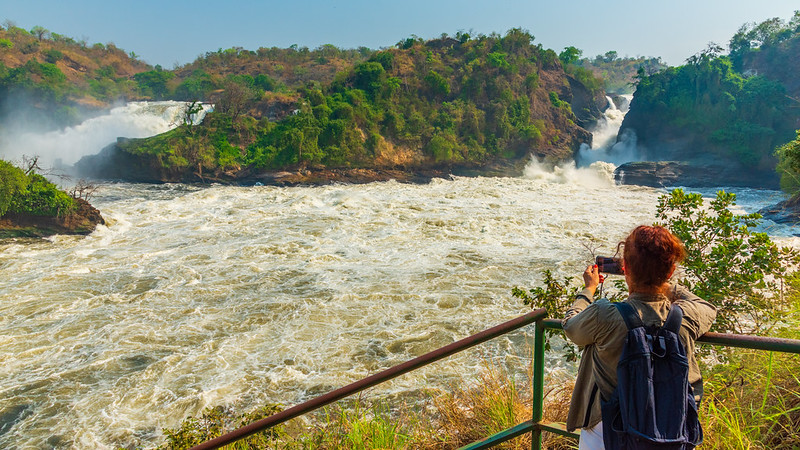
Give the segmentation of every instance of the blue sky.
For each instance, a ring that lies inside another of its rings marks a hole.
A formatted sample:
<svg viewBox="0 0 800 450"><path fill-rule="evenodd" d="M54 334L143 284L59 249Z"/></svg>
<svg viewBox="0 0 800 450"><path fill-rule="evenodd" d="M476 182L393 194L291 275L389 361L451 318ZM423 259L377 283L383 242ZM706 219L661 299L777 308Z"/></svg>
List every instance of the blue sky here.
<svg viewBox="0 0 800 450"><path fill-rule="evenodd" d="M487 34L519 27L529 30L544 47L560 51L566 46L573 45L583 50L586 57L615 50L622 56L661 56L668 64L677 65L712 41L724 45L743 23L761 21L775 16L787 21L800 6L799 0L673 0L669 1L633 0L590 1L586 0L537 1L509 0L480 1L476 0L405 0L401 1L367 0L340 1L320 0L248 1L218 1L196 0L187 2L142 0L136 1L102 0L1 0L0 20L10 20L27 30L38 24L55 32L93 43L112 43L127 51L133 51L149 64L160 64L166 68L190 62L205 52L236 46L252 50L262 47L287 47L293 44L313 48L327 43L346 48L362 46L377 48L391 46L412 34L426 38L463 31Z"/></svg>

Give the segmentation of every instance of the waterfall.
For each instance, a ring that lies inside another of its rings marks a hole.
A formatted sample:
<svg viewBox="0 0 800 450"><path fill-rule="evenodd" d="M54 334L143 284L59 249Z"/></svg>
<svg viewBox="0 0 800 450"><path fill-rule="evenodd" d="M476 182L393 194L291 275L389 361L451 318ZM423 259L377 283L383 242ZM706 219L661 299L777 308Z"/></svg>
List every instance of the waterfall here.
<svg viewBox="0 0 800 450"><path fill-rule="evenodd" d="M636 147L636 137L634 133L628 130L618 138L618 134L624 118L628 111L632 95L619 95L616 100L621 104L617 105L611 97L607 96L608 107L591 131L593 136L593 142L591 146L584 144L580 148L577 158L578 166L585 166L598 161L605 161L619 165L625 162L639 159Z"/></svg>
<svg viewBox="0 0 800 450"><path fill-rule="evenodd" d="M24 156L38 156L40 166L45 169L63 165L72 165L83 156L95 154L119 137L138 138L148 137L165 132L181 124L186 102L163 101L161 102L133 102L111 109L105 114L88 119L75 126L52 132L38 133L22 129L13 130L0 138L0 158L17 162ZM202 111L192 117L194 124L200 123L207 112L214 107L209 104L205 104Z"/></svg>

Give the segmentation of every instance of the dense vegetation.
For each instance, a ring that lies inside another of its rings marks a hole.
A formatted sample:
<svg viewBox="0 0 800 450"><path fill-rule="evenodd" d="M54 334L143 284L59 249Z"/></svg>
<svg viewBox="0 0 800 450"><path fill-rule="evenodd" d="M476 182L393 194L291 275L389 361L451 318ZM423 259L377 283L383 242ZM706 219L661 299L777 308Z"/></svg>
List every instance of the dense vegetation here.
<svg viewBox="0 0 800 450"><path fill-rule="evenodd" d="M343 50L327 44L313 50L294 46L288 49L260 48L256 51L232 48L207 53L192 63L170 70L157 66L153 67L139 60L134 52L127 53L112 44L89 43L52 32L38 25L27 31L7 20L0 32L0 107L14 108L16 113L24 103L32 105L36 113L49 119L51 128L72 125L87 111L106 107L119 100L214 100L233 81L243 82L256 91L254 96L268 101L273 98L262 94L272 92L296 99L295 90L309 82L329 83L338 72L366 59L373 51L363 47L356 50ZM261 111L254 109L252 113L258 117Z"/></svg>
<svg viewBox="0 0 800 450"><path fill-rule="evenodd" d="M614 94L630 94L634 92L636 78L641 69L645 74L652 74L667 69L668 65L661 61L661 57L620 57L616 51L609 51L602 55L597 55L593 58L580 58L582 52L577 49L570 51L575 47L567 47L564 52L572 53L575 57L574 66L590 71L596 77L603 80L603 84L606 92Z"/></svg>
<svg viewBox="0 0 800 450"><path fill-rule="evenodd" d="M776 155L779 159L777 170L781 175L781 187L787 192L795 196L800 195L800 130L796 130L797 138L779 147L776 151Z"/></svg>
<svg viewBox="0 0 800 450"><path fill-rule="evenodd" d="M416 167L422 165L478 165L522 157L533 149L541 156L567 157L591 136L581 127L593 122L602 106L603 83L589 71L574 64L563 64L556 53L533 43L534 36L518 28L503 34L471 36L463 33L426 41L414 36L399 42L396 47L377 52L364 48L346 51L327 44L317 48L260 48L256 51L234 48L209 52L189 64L170 70L148 66L111 44L87 44L38 27L26 31L8 22L0 32L0 43L5 50L0 61L0 99L10 110L20 103L30 104L60 126L73 123L81 106L102 107L116 100L161 99L214 102L216 110L201 127L185 127L152 141L128 143L131 154L156 156L157 161L148 160L150 165L175 173L184 171L184 182L194 174L220 174L302 166L351 167Z"/></svg>
<svg viewBox="0 0 800 450"><path fill-rule="evenodd" d="M650 74L640 70L635 96L622 128L634 128L649 160L677 159L710 162L726 162L769 173L775 168L774 149L792 138L800 116L796 100L800 93L800 78L797 71L800 51L800 11L788 23L775 18L757 25L745 25L730 41L730 54L722 54L722 48L714 44L688 59L685 65Z"/></svg>
<svg viewBox="0 0 800 450"><path fill-rule="evenodd" d="M229 74L222 83L222 92L210 92L216 85L210 77L206 88L195 93L202 99L215 97L216 111L208 116L200 127L184 126L163 135L119 144L122 151L148 159L156 170L222 177L226 174L301 166L345 168L350 167L411 167L443 165L479 166L491 162L518 159L532 152L564 159L591 136L575 123L600 113L594 101L604 104L602 84L589 73L583 72L582 81L566 74L556 53L533 44L533 35L515 28L504 35L470 37L464 34L427 41L411 37L394 48L372 53L368 59L336 74L331 83L309 82L293 91L275 92L276 86L265 74ZM221 74L230 69L214 53L193 64L213 67ZM284 102L273 109L289 109L280 120L273 121L265 111ZM229 57L238 63L257 56L244 51ZM576 115L570 106L580 99L582 110ZM253 70L264 65L253 61ZM352 59L361 53L347 53Z"/></svg>
<svg viewBox="0 0 800 450"><path fill-rule="evenodd" d="M85 110L103 107L118 99L134 99L138 97L137 84L131 77L136 73L146 70L148 66L137 59L134 53L127 54L112 43L90 45L84 40L76 40L37 26L27 31L6 20L5 26L0 28L0 109L13 109L15 114L28 111L24 106L31 108L41 117L49 119L54 127L74 124Z"/></svg>
<svg viewBox="0 0 800 450"><path fill-rule="evenodd" d="M72 213L76 208L75 199L60 189L41 175L32 170L25 171L5 161L0 160L0 219L7 214L21 214L37 216L62 216Z"/></svg>

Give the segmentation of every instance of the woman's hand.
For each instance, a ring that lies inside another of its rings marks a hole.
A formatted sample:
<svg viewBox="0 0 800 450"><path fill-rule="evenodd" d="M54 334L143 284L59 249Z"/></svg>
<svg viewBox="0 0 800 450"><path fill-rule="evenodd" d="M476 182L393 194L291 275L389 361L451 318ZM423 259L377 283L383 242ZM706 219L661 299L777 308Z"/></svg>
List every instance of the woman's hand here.
<svg viewBox="0 0 800 450"><path fill-rule="evenodd" d="M600 282L604 281L604 277L600 273L597 265L589 265L583 274L584 284L585 289L589 289L593 296Z"/></svg>

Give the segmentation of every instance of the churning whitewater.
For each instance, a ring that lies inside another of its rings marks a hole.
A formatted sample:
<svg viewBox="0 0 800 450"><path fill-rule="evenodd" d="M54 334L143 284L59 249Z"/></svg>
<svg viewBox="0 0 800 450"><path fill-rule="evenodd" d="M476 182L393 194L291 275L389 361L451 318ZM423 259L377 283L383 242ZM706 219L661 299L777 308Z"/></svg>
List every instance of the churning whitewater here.
<svg viewBox="0 0 800 450"><path fill-rule="evenodd" d="M270 402L291 405L412 358L529 311L510 294L511 288L538 285L546 268L559 276L579 274L592 257L588 247L608 254L634 225L653 222L658 189L613 185L608 163L577 169L571 166L544 169L533 161L522 178L455 178L418 186L393 182L296 188L165 185L104 184L93 201L109 222L87 237L58 236L45 240L0 240L0 448L107 448L153 446L162 442L161 428L174 426L208 406L234 404L245 411ZM529 334L522 330L372 390L368 395L415 394L422 388L436 388L478 372L486 360L523 368L530 362ZM548 365L556 375L566 370L556 351L548 353ZM752 207L775 200L751 191Z"/></svg>

